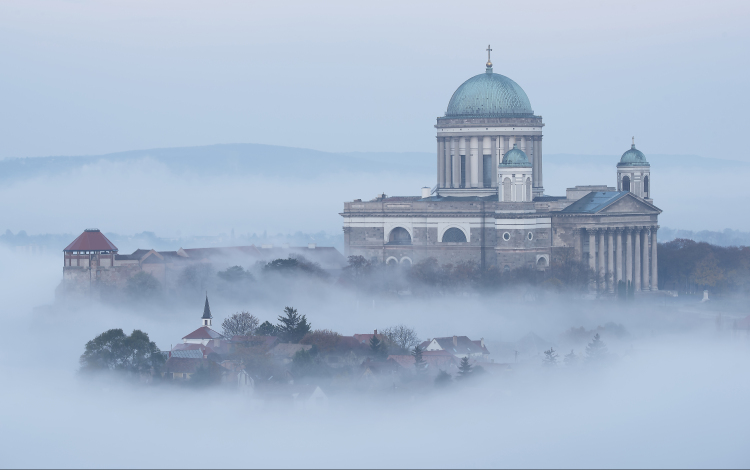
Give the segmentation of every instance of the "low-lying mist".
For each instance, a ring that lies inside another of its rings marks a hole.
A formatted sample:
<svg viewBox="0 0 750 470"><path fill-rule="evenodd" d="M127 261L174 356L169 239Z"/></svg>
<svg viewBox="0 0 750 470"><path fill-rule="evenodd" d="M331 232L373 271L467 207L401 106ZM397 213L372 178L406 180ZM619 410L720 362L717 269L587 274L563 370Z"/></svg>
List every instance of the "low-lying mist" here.
<svg viewBox="0 0 750 470"><path fill-rule="evenodd" d="M9 334L0 373L3 377L0 450L6 467L538 467L747 467L744 431L750 415L745 405L750 383L749 338L727 326L747 314L747 306L731 302L703 303L658 297L627 302L587 300L575 295L531 296L521 293L369 296L329 283L278 285L278 290L261 301L210 297L215 326L234 312L244 310L273 323L287 305L296 307L316 328L328 328L347 336L402 323L414 328L421 339L457 335L484 339L495 363L511 363L509 371L489 373L469 383L456 380L447 387L405 391L389 382L363 392L330 393L327 407L314 409L274 406L220 389L196 389L83 378L76 370L86 342L110 328L141 329L164 351L200 325L203 292L172 306L115 305L93 301L72 306L54 304L54 290L61 277L61 258L49 255L23 255L0 248L0 279L5 293L0 315ZM585 362L585 347L599 331L612 359L596 366ZM539 341L537 354L530 352L518 359L503 354L504 348L532 332ZM572 348L582 360L576 366L543 367L543 350L552 347L563 357ZM578 336L569 334L572 327L584 333Z"/></svg>

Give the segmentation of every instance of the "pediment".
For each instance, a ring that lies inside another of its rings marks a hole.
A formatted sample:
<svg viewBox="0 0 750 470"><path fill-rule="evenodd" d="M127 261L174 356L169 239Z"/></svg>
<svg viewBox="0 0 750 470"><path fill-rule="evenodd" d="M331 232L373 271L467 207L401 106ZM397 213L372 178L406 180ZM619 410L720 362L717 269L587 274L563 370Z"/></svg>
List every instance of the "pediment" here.
<svg viewBox="0 0 750 470"><path fill-rule="evenodd" d="M661 210L646 201L631 194L629 194L624 197L620 198L597 212L611 214L615 213L620 214L627 214L638 213L657 214L661 213Z"/></svg>

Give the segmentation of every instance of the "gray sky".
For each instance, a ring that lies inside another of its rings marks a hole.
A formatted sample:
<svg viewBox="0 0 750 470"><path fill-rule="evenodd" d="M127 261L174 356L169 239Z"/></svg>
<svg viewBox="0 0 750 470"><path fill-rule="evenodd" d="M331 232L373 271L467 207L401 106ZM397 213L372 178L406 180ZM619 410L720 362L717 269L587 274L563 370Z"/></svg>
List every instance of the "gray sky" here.
<svg viewBox="0 0 750 470"><path fill-rule="evenodd" d="M252 142L336 151L433 151L435 118L443 114L453 91L468 78L483 71L487 44L492 43L495 71L509 76L526 90L535 112L545 117L546 153L620 154L629 146L631 134L646 153L683 154L750 160L742 134L747 126L750 2L460 2L204 2L116 2L23 0L0 3L1 126L0 158L48 155L93 154L143 148L241 142Z"/></svg>

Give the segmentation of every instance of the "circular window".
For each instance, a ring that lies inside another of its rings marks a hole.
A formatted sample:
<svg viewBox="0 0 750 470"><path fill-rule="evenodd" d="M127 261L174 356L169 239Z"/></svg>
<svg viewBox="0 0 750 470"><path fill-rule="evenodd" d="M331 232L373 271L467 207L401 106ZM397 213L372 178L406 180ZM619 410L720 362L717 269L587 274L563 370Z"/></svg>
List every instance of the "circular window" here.
<svg viewBox="0 0 750 470"><path fill-rule="evenodd" d="M528 240L533 240L533 233L531 232L529 232L527 236Z"/></svg>
<svg viewBox="0 0 750 470"><path fill-rule="evenodd" d="M510 238L510 234L509 232L505 232L503 235L503 239L506 241L510 240L511 236Z"/></svg>

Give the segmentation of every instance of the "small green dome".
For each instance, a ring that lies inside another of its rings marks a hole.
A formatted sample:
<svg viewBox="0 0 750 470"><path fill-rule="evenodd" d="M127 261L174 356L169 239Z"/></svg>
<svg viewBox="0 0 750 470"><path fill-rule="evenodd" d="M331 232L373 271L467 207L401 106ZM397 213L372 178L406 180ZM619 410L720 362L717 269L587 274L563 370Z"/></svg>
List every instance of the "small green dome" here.
<svg viewBox="0 0 750 470"><path fill-rule="evenodd" d="M632 144L631 149L627 150L622 156L618 166L650 166L645 156L642 152L635 148L635 144Z"/></svg>
<svg viewBox="0 0 750 470"><path fill-rule="evenodd" d="M505 154L500 165L504 166L521 167L532 167L531 163L530 163L526 154L522 150L517 147L517 144L514 144L513 148L507 152Z"/></svg>
<svg viewBox="0 0 750 470"><path fill-rule="evenodd" d="M502 75L492 73L492 66L488 63L487 71L471 78L464 82L454 93L448 105L445 117L469 118L534 115L527 95L519 85L509 78Z"/></svg>

